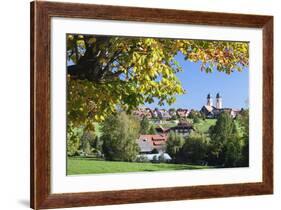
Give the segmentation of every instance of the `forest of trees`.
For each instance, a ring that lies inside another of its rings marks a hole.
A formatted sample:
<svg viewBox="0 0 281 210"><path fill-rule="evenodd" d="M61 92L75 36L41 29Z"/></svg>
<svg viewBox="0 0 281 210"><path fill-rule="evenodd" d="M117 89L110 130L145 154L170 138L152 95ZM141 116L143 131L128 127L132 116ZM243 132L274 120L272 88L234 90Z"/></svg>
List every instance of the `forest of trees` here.
<svg viewBox="0 0 281 210"><path fill-rule="evenodd" d="M226 112L221 113L217 120L215 125L210 127L208 133L200 133L195 130L190 135L186 136L174 132L170 132L167 140L166 151L172 158L172 163L182 163L198 165L206 165L220 167L243 167L248 166L249 150L249 130L248 123L249 117L248 110L244 110L235 120ZM69 147L69 155L77 155L77 153L70 153L71 149L75 151L83 151L84 154L95 154L107 160L116 161L136 161L139 153L139 148L136 142L140 134L151 132L151 128L153 128L145 118L141 120L124 112L120 112L107 118L102 124L102 136L99 138L92 132L87 131L83 133L83 129L77 130L75 140L72 145L76 145L76 150L74 150L74 146ZM158 153L156 150L154 153Z"/></svg>
<svg viewBox="0 0 281 210"><path fill-rule="evenodd" d="M174 162L178 163L201 164L224 167L242 167L248 166L249 150L249 135L248 122L249 118L248 111L245 109L237 119L233 119L228 113L224 112L220 114L215 125L209 128L209 136L205 134L194 132L185 138L179 134L171 133L169 136L167 144L167 151L172 157ZM242 129L240 136L236 125L239 124L239 128Z"/></svg>

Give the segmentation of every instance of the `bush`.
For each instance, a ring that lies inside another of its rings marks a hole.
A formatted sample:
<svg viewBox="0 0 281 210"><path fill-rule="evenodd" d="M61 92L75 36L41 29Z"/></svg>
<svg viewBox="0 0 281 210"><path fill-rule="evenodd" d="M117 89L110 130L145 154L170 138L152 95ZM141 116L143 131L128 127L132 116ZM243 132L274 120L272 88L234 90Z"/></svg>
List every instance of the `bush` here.
<svg viewBox="0 0 281 210"><path fill-rule="evenodd" d="M81 137L83 133L83 129L81 128L75 127L71 124L68 124L67 129L67 155L70 156L74 156L78 154L78 152L81 142Z"/></svg>
<svg viewBox="0 0 281 210"><path fill-rule="evenodd" d="M137 146L136 140L139 136L140 126L139 121L135 118L122 112L115 116L111 116L106 119L102 126L102 131L103 135L101 137L103 144L102 149L103 147L103 152L107 160L133 161L135 160L138 154L139 150L138 144Z"/></svg>
<svg viewBox="0 0 281 210"><path fill-rule="evenodd" d="M198 164L203 165L201 164L206 163L207 157L208 145L207 140L205 135L201 134L193 134L187 137L186 138L185 143L182 148L177 158L179 162L189 163L194 164Z"/></svg>
<svg viewBox="0 0 281 210"><path fill-rule="evenodd" d="M193 123L200 123L201 121L199 117L197 116L196 115L193 119Z"/></svg>
<svg viewBox="0 0 281 210"><path fill-rule="evenodd" d="M168 135L167 146L166 150L167 152L171 157L172 159L176 159L177 154L180 150L182 147L184 143L184 139L182 135L180 134L178 134L174 132L170 132L169 137Z"/></svg>
<svg viewBox="0 0 281 210"><path fill-rule="evenodd" d="M150 162L148 158L144 155L139 155L136 159L135 161L138 162Z"/></svg>
<svg viewBox="0 0 281 210"><path fill-rule="evenodd" d="M86 156L92 154L93 147L92 146L92 145L95 140L95 133L91 131L84 131L84 132L81 138L81 148L83 151L85 155Z"/></svg>

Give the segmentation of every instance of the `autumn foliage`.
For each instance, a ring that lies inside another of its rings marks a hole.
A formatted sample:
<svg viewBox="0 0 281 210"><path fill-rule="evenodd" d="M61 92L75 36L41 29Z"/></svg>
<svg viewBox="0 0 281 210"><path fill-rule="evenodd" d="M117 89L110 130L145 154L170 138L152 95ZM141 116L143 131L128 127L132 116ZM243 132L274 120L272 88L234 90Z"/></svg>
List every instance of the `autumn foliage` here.
<svg viewBox="0 0 281 210"><path fill-rule="evenodd" d="M229 74L235 71L242 71L244 67L248 66L249 58L249 54L248 43L242 42L210 41L155 38L138 38L67 34L67 60L73 64L67 66L67 78L67 110L68 124L75 126L84 125L90 128L94 122L98 122L102 121L111 114L115 113L117 109L129 112L142 104L157 101L160 106L165 103L172 104L175 100L176 95L186 93L177 77L177 72L183 70L175 58L176 55L181 54L189 61L201 63L201 71L209 73L215 70Z"/></svg>

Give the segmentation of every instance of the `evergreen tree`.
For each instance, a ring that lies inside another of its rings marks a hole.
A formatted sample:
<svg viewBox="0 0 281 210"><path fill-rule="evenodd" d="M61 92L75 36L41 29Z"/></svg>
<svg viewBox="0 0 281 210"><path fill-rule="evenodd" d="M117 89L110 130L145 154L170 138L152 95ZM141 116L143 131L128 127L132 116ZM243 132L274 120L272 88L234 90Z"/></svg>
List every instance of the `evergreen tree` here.
<svg viewBox="0 0 281 210"><path fill-rule="evenodd" d="M208 160L213 164L228 167L234 167L239 165L239 161L241 158L241 145L237 129L233 119L228 113L224 112L219 115L219 116L215 125L210 127L209 131L211 140L210 141L210 147L209 156Z"/></svg>

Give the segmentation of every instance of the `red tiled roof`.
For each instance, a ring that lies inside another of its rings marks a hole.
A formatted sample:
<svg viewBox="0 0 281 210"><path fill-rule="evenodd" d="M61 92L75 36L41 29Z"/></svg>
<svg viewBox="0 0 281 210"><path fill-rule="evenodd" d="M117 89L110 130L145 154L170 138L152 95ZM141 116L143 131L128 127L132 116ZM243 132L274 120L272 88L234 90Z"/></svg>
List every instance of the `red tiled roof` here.
<svg viewBox="0 0 281 210"><path fill-rule="evenodd" d="M139 140L145 139L149 141L152 144L160 144L158 143L162 144L166 142L167 140L167 138L168 136L164 134L151 134L147 135L140 135Z"/></svg>
<svg viewBox="0 0 281 210"><path fill-rule="evenodd" d="M164 142L166 141L159 141L155 142L154 140L153 145L156 146L160 146L166 143Z"/></svg>
<svg viewBox="0 0 281 210"><path fill-rule="evenodd" d="M155 139L166 139L167 137L167 135L163 134L144 134L139 136L141 137L139 138L146 138L154 140Z"/></svg>

